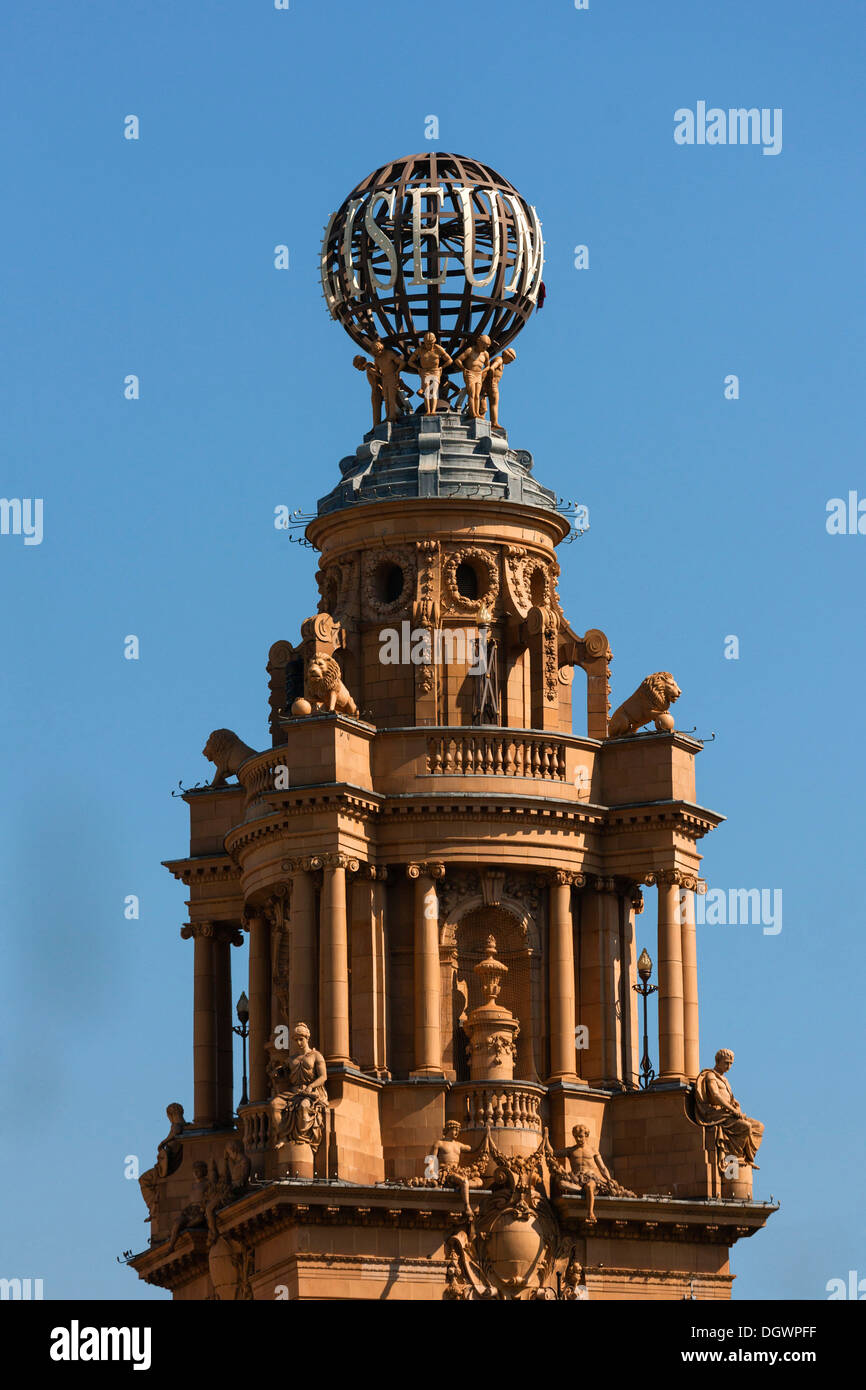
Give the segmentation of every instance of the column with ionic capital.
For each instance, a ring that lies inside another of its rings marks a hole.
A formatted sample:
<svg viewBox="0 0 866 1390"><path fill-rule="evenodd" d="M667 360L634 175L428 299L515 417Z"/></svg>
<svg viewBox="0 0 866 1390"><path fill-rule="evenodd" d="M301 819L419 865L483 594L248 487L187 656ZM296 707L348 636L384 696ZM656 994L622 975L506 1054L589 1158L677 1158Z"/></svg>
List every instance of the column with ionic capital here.
<svg viewBox="0 0 866 1390"><path fill-rule="evenodd" d="M574 942L571 900L573 885L584 886L584 875L557 869L553 874L550 889L549 962L548 979L550 1030L550 1074L547 1081L581 1081L576 1071Z"/></svg>
<svg viewBox="0 0 866 1390"><path fill-rule="evenodd" d="M244 937L239 927L232 923L222 922L215 925L213 938L214 1002L216 1045L216 1123L220 1128L232 1125L235 1109L233 1059L234 1050L233 1013L230 952L232 946L241 946Z"/></svg>
<svg viewBox="0 0 866 1390"><path fill-rule="evenodd" d="M217 1116L217 1072L215 994L213 950L214 942L214 924L210 922L189 923L181 928L181 937L194 939L194 999L193 1003L194 1101L194 1123L197 1128L210 1128L215 1125Z"/></svg>
<svg viewBox="0 0 866 1390"><path fill-rule="evenodd" d="M687 1080L695 1080L700 1070L699 1023L695 910L694 892L706 892L706 885L694 873L682 872L680 886L681 951L683 975L683 1007L684 1069Z"/></svg>
<svg viewBox="0 0 866 1390"><path fill-rule="evenodd" d="M270 945L270 922L263 907L248 907L244 915L249 929L249 1099L251 1103L267 1100L269 1094L266 1046L270 1036L271 988Z"/></svg>
<svg viewBox="0 0 866 1390"><path fill-rule="evenodd" d="M445 864L428 862L408 864L407 875L415 883L414 922L414 1064L411 1076L443 1076L440 1017L441 995L439 937L439 912L435 881L444 877Z"/></svg>
<svg viewBox="0 0 866 1390"><path fill-rule="evenodd" d="M646 875L646 882L658 886L658 973L659 1067L657 1083L684 1081L684 1016L682 938L680 899L680 872L674 869L660 869Z"/></svg>
<svg viewBox="0 0 866 1390"><path fill-rule="evenodd" d="M290 939L288 992L289 996L289 1017L285 1020L291 1028L303 1020L310 1029L312 1036L318 1039L320 1033L318 1008L319 986L316 898L318 871L322 869L323 861L321 857L312 856L290 862L287 866L291 872L291 904L289 922ZM272 1027L280 1020L275 1017L272 1021Z"/></svg>
<svg viewBox="0 0 866 1390"><path fill-rule="evenodd" d="M362 863L351 890L350 932L352 1055L360 1069L381 1078L389 1077L387 1062L387 956L385 940L385 886L387 867Z"/></svg>
<svg viewBox="0 0 866 1390"><path fill-rule="evenodd" d="M324 870L321 912L320 986L322 1049L328 1065L353 1066L350 1050L349 967L346 892L346 871L357 872L360 861L341 853L322 855Z"/></svg>

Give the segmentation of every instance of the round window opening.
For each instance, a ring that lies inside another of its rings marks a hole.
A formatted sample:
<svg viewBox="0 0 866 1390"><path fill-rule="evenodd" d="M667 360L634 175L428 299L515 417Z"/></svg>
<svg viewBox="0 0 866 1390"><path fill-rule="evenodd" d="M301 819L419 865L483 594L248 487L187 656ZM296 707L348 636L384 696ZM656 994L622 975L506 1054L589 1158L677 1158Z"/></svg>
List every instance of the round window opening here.
<svg viewBox="0 0 866 1390"><path fill-rule="evenodd" d="M455 580L458 592L462 598L474 601L479 598L479 583L477 569L469 562L464 560L456 567Z"/></svg>
<svg viewBox="0 0 866 1390"><path fill-rule="evenodd" d="M377 595L380 602L387 604L395 603L400 599L404 586L404 573L401 567L397 564L386 562L377 570Z"/></svg>

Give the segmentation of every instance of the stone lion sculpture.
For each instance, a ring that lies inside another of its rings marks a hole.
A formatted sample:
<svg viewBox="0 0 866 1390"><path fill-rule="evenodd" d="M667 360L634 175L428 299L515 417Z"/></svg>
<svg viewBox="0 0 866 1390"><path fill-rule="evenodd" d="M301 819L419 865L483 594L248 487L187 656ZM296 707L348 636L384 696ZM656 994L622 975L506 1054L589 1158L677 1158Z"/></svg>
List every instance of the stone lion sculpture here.
<svg viewBox="0 0 866 1390"><path fill-rule="evenodd" d="M305 685L305 697L294 700L291 711L293 716L302 716L317 712L338 712L353 716L358 715L358 709L342 680L342 673L336 660L328 654L319 654L312 658L306 668Z"/></svg>
<svg viewBox="0 0 866 1390"><path fill-rule="evenodd" d="M211 732L203 750L203 756L216 765L216 771L210 786L217 787L224 785L228 777L236 774L240 766L246 759L255 755L256 751L247 745L230 729L218 729Z"/></svg>
<svg viewBox="0 0 866 1390"><path fill-rule="evenodd" d="M671 704L679 698L681 690L670 672L662 671L647 676L636 691L614 713L609 723L608 737L614 738L632 734L652 720L657 732L671 732L674 727L674 717L668 712Z"/></svg>

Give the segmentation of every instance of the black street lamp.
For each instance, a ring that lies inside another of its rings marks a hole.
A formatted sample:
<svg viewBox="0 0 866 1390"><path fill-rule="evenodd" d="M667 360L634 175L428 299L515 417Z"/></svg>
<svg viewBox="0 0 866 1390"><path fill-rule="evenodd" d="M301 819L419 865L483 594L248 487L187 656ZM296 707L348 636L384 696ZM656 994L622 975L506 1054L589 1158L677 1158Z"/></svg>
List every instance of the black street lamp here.
<svg viewBox="0 0 866 1390"><path fill-rule="evenodd" d="M652 974L653 963L645 947L637 963L637 970L642 983L633 985L633 989L643 997L643 1056L641 1062L641 1074L639 1080L640 1088L647 1088L655 1078L655 1073L651 1066L648 1043L647 1000L650 994L657 992L657 986L648 984Z"/></svg>
<svg viewBox="0 0 866 1390"><path fill-rule="evenodd" d="M242 1093L238 1108L248 1104L247 1087L247 1074L246 1041L249 1031L249 1004L246 994L242 992L237 1002L236 1011L240 1026L233 1026L232 1031L242 1038L243 1077Z"/></svg>

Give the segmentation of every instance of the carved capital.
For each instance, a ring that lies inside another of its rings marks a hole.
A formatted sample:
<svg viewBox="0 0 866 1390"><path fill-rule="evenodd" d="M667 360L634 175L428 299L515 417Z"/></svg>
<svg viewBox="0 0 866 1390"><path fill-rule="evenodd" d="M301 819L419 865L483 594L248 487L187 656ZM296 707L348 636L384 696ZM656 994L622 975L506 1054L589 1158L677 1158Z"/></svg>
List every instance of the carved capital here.
<svg viewBox="0 0 866 1390"><path fill-rule="evenodd" d="M387 866L378 866L374 864L366 863L360 863L357 871L359 880L378 882L384 882L388 876Z"/></svg>
<svg viewBox="0 0 866 1390"><path fill-rule="evenodd" d="M326 854L318 857L321 864L325 869L342 869L352 873L358 873L360 860L341 852Z"/></svg>
<svg viewBox="0 0 866 1390"><path fill-rule="evenodd" d="M416 880L423 875L435 879L443 879L445 874L445 866L443 862L429 861L427 862L411 863L406 866L407 876L412 880Z"/></svg>
<svg viewBox="0 0 866 1390"><path fill-rule="evenodd" d="M551 872L551 877L553 882L560 885L564 885L582 887L586 885L587 879L586 875L569 870L561 869L556 869Z"/></svg>
<svg viewBox="0 0 866 1390"><path fill-rule="evenodd" d="M612 894L617 892L617 883L615 877L591 876L589 880L591 886L597 893L610 893Z"/></svg>
<svg viewBox="0 0 866 1390"><path fill-rule="evenodd" d="M240 946L243 942L243 934L239 926L234 923L205 921L185 924L180 928L180 934L183 939L198 938L220 941L227 941L232 945Z"/></svg>
<svg viewBox="0 0 866 1390"><path fill-rule="evenodd" d="M676 868L668 868L648 871L642 881L648 885L657 885L661 887L679 887L688 891L694 891L700 893L706 891L706 884L701 888L702 881L693 871Z"/></svg>

